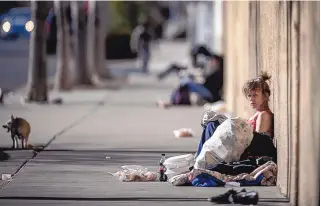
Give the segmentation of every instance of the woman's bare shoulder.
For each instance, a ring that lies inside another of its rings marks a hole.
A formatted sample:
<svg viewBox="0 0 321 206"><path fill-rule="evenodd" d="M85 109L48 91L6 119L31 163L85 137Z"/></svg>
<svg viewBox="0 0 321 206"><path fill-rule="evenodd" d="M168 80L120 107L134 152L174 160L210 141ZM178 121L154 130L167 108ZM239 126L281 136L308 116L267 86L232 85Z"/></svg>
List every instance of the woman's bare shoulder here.
<svg viewBox="0 0 321 206"><path fill-rule="evenodd" d="M258 118L263 119L269 119L273 118L273 113L269 111L262 111L258 113Z"/></svg>

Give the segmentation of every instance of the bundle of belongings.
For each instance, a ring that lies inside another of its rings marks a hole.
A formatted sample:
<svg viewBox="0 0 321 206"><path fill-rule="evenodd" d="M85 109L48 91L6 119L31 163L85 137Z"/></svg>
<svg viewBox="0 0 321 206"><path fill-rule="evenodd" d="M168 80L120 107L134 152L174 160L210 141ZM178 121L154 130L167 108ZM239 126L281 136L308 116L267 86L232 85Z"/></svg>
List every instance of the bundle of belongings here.
<svg viewBox="0 0 321 206"><path fill-rule="evenodd" d="M186 185L202 187L210 187L223 186L227 183L235 182L242 186L257 186L262 185L269 186L276 185L277 173L276 149L270 136L266 134L254 132L251 126L244 119L238 118L228 118L221 114L218 114L212 111L207 111L204 115L201 123L204 128L210 121L218 121L219 125L213 134L203 145L201 151L195 159L193 166L189 168L189 171L175 175L168 180L175 186L181 186Z"/></svg>

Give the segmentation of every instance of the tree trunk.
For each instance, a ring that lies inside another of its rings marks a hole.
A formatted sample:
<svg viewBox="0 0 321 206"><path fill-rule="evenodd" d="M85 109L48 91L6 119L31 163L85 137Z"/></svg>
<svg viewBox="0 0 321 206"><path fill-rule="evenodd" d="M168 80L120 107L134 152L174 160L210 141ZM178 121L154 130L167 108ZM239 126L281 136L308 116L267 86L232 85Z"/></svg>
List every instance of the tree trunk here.
<svg viewBox="0 0 321 206"><path fill-rule="evenodd" d="M87 60L87 65L88 73L91 77L92 83L96 84L100 84L100 79L96 71L96 67L97 65L95 56L97 55L96 40L96 13L96 1L94 0L88 2L88 11L87 30L87 56L86 54Z"/></svg>
<svg viewBox="0 0 321 206"><path fill-rule="evenodd" d="M96 54L95 56L96 66L96 70L100 78L107 79L112 79L113 77L110 71L106 65L106 46L107 28L107 24L109 25L110 20L108 16L109 12L109 1L99 1L95 4L97 5L97 9L98 23L96 30L96 38L95 44L96 42L95 49Z"/></svg>
<svg viewBox="0 0 321 206"><path fill-rule="evenodd" d="M55 8L57 27L57 61L55 81L54 89L59 90L71 90L73 85L71 66L71 47L70 40L69 25L67 21L67 2L59 1L57 0L54 2Z"/></svg>
<svg viewBox="0 0 321 206"><path fill-rule="evenodd" d="M31 1L31 19L35 25L35 29L31 33L30 45L29 52L29 60L28 87L26 100L30 102L48 102L47 79L46 56L46 41L45 20L49 11L49 7L47 6L47 2L43 1Z"/></svg>
<svg viewBox="0 0 321 206"><path fill-rule="evenodd" d="M74 60L74 66L76 71L77 69L78 73L77 80L77 84L81 84L88 85L92 84L92 82L89 74L88 73L87 67L86 52L86 19L84 11L80 11L80 4L81 2L76 1L72 1L71 4L72 19L73 25L73 38Z"/></svg>

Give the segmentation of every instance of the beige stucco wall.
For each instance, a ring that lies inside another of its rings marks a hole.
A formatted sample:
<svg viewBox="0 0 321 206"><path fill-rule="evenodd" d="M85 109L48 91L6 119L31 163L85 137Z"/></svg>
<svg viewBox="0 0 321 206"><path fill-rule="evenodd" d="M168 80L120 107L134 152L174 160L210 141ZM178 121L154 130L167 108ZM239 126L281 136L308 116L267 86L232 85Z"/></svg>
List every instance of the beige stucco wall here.
<svg viewBox="0 0 321 206"><path fill-rule="evenodd" d="M300 50L299 48L301 58L300 59L300 76L299 117L300 115L299 124L299 164L298 187L298 195L299 193L298 205L319 205L320 186L319 181L320 155L319 151L320 141L320 64L320 1L316 2L300 2Z"/></svg>
<svg viewBox="0 0 321 206"><path fill-rule="evenodd" d="M320 91L319 86L320 79L319 72L319 38L320 33L319 26L320 21L319 14L319 2L289 2L263 1L259 2L249 1L225 1L224 6L224 39L225 71L224 93L228 108L237 116L248 117L253 112L248 105L241 91L243 85L246 80L256 76L261 70L268 71L272 76L271 86L272 94L270 101L271 107L275 115L275 134L278 151L278 186L283 194L290 198L292 205L316 205L319 198L319 127L320 123L319 114Z"/></svg>

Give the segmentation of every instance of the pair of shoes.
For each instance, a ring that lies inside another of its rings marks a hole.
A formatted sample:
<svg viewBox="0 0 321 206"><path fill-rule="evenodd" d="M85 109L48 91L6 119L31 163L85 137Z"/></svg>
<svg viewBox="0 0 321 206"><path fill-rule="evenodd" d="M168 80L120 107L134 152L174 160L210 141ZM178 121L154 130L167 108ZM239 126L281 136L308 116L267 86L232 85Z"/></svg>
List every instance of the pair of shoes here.
<svg viewBox="0 0 321 206"><path fill-rule="evenodd" d="M215 196L208 198L209 203L210 202L213 202L219 204L226 204L233 203L233 196L237 194L238 193L234 190L232 189L220 195Z"/></svg>
<svg viewBox="0 0 321 206"><path fill-rule="evenodd" d="M250 191L248 192L244 191L243 193L242 191L233 196L233 202L237 204L248 205L256 205L258 203L259 199L259 197L258 192L254 191Z"/></svg>
<svg viewBox="0 0 321 206"><path fill-rule="evenodd" d="M246 189L243 189L239 192L236 191L232 189L220 195L211 197L209 198L208 199L209 202L213 202L219 204L231 204L229 203L243 204L250 205L248 204L256 205L258 202L258 193L254 191L247 192Z"/></svg>

